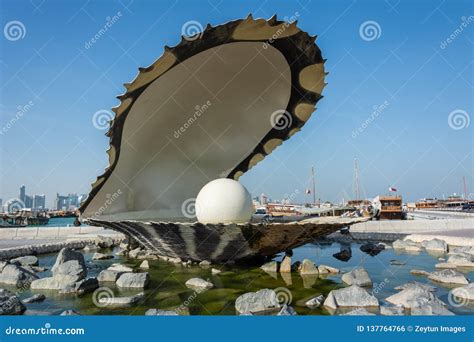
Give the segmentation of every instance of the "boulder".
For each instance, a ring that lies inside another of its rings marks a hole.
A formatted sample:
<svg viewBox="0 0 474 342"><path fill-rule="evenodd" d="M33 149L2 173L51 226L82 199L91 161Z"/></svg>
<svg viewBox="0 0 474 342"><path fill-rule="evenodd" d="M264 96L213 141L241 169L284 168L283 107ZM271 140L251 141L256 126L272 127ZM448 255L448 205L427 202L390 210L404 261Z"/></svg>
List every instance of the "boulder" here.
<svg viewBox="0 0 474 342"><path fill-rule="evenodd" d="M390 260L390 264L392 265L399 266L404 265L407 263L398 260L392 259L394 260Z"/></svg>
<svg viewBox="0 0 474 342"><path fill-rule="evenodd" d="M455 269L458 267L454 264L446 262L441 262L443 263L439 263L435 264L435 268L440 269Z"/></svg>
<svg viewBox="0 0 474 342"><path fill-rule="evenodd" d="M214 287L213 283L204 280L200 278L192 278L185 282L186 287L197 291L198 292L202 292Z"/></svg>
<svg viewBox="0 0 474 342"><path fill-rule="evenodd" d="M70 309L68 310L66 310L60 313L60 316L73 316L80 315L77 311Z"/></svg>
<svg viewBox="0 0 474 342"><path fill-rule="evenodd" d="M122 264L116 263L115 263L110 266L109 266L107 270L116 272L120 272L124 273L133 272L133 268L130 267Z"/></svg>
<svg viewBox="0 0 474 342"><path fill-rule="evenodd" d="M392 243L392 247L395 249L402 249L408 251L412 251L416 252L421 251L421 246L413 241L408 239L404 240L397 240Z"/></svg>
<svg viewBox="0 0 474 342"><path fill-rule="evenodd" d="M289 256L285 256L282 261L280 265L280 270L279 268L280 273L291 273L291 268L292 270L291 263L291 257Z"/></svg>
<svg viewBox="0 0 474 342"><path fill-rule="evenodd" d="M474 262L472 262L471 256L465 253L457 253L455 254L450 254L447 260L447 263L449 263L459 267L474 267Z"/></svg>
<svg viewBox="0 0 474 342"><path fill-rule="evenodd" d="M0 315L18 315L23 313L26 309L26 308L17 296L11 292L5 289L0 289Z"/></svg>
<svg viewBox="0 0 474 342"><path fill-rule="evenodd" d="M443 269L445 270L436 271L429 274L428 279L438 282L448 284L458 284L465 285L469 284L469 283L465 276L461 273L457 271L450 269Z"/></svg>
<svg viewBox="0 0 474 342"><path fill-rule="evenodd" d="M429 272L422 270L413 269L409 271L411 272L410 273L414 275L427 276L431 275L430 274Z"/></svg>
<svg viewBox="0 0 474 342"><path fill-rule="evenodd" d="M330 266L324 265L320 265L319 264L318 269L319 274L327 274L331 273L336 274L340 272L339 269Z"/></svg>
<svg viewBox="0 0 474 342"><path fill-rule="evenodd" d="M145 296L143 292L140 293L132 296L116 297L102 297L98 299L98 304L105 307L128 307L138 303L139 302L143 300Z"/></svg>
<svg viewBox="0 0 474 342"><path fill-rule="evenodd" d="M114 246L115 245L115 241L112 237L108 236L99 235L95 238L94 243L101 248L110 248Z"/></svg>
<svg viewBox="0 0 474 342"><path fill-rule="evenodd" d="M293 307L289 306L285 304L284 304L280 311L277 314L277 316L296 316L297 314Z"/></svg>
<svg viewBox="0 0 474 342"><path fill-rule="evenodd" d="M97 245L90 244L86 245L83 249L83 251L88 252L95 251L99 249L99 247Z"/></svg>
<svg viewBox="0 0 474 342"><path fill-rule="evenodd" d="M113 255L109 254L105 254L97 252L93 254L92 259L93 260L104 260L113 258Z"/></svg>
<svg viewBox="0 0 474 342"><path fill-rule="evenodd" d="M358 316L375 316L375 314L368 311L364 308L357 308L355 309L343 314L340 315L343 316L353 316L351 315Z"/></svg>
<svg viewBox="0 0 474 342"><path fill-rule="evenodd" d="M272 261L267 263L266 263L260 267L262 270L268 273L277 273L278 269L278 264L276 261Z"/></svg>
<svg viewBox="0 0 474 342"><path fill-rule="evenodd" d="M256 292L252 292L246 293L238 297L235 302L235 308L238 314L248 314L261 313L274 312L279 311L280 307L276 292L270 289L263 289Z"/></svg>
<svg viewBox="0 0 474 342"><path fill-rule="evenodd" d="M140 265L139 268L144 269L148 269L150 268L148 260L144 260Z"/></svg>
<svg viewBox="0 0 474 342"><path fill-rule="evenodd" d="M97 279L98 278L86 278L88 279L83 279L79 281L64 287L60 289L59 293L62 294L80 294L80 295L91 292L95 290L99 287L99 283Z"/></svg>
<svg viewBox="0 0 474 342"><path fill-rule="evenodd" d="M368 242L360 246L360 250L363 252L372 256L378 255L379 253L385 249L385 245L383 244L378 243L376 244L372 242Z"/></svg>
<svg viewBox="0 0 474 342"><path fill-rule="evenodd" d="M152 309L148 309L145 313L146 316L177 316L180 314L174 310L170 310Z"/></svg>
<svg viewBox="0 0 474 342"><path fill-rule="evenodd" d="M414 285L406 287L401 291L393 295L386 298L386 301L390 303L395 305L402 306L405 308L411 308L414 306L420 306L420 302L427 304L431 303L436 304L445 305L442 301L437 298L429 288L422 286Z"/></svg>
<svg viewBox="0 0 474 342"><path fill-rule="evenodd" d="M441 315L445 316L450 315L455 315L446 308L444 303L438 299L434 300L431 298L421 296L415 299L410 302L411 311L411 315L422 315L424 316Z"/></svg>
<svg viewBox="0 0 474 342"><path fill-rule="evenodd" d="M57 257L56 261L51 270L53 275L53 277L58 275L62 275L75 276L77 281L85 278L87 274L87 270L83 255L79 252L68 248L62 248Z"/></svg>
<svg viewBox="0 0 474 342"><path fill-rule="evenodd" d="M318 268L317 267L314 262L308 259L304 259L301 263L298 268L298 272L302 275L308 275L315 274L319 274Z"/></svg>
<svg viewBox="0 0 474 342"><path fill-rule="evenodd" d="M469 285L461 287L458 287L451 290L451 294L455 297L470 301L474 301L474 283L470 283Z"/></svg>
<svg viewBox="0 0 474 342"><path fill-rule="evenodd" d="M22 266L37 266L38 264L38 259L36 256L32 255L27 255L29 256L23 256L16 258L10 260L10 263L15 264Z"/></svg>
<svg viewBox="0 0 474 342"><path fill-rule="evenodd" d="M351 259L352 255L352 250L349 248L343 248L338 252L333 254L333 257L341 261L347 262L347 261Z"/></svg>
<svg viewBox="0 0 474 342"><path fill-rule="evenodd" d="M127 288L145 288L148 284L150 280L149 275L146 271L142 273L125 273L121 274L116 283L118 287Z"/></svg>
<svg viewBox="0 0 474 342"><path fill-rule="evenodd" d="M78 280L76 276L64 275L59 274L55 276L43 278L35 280L31 283L31 289L42 290L61 290L73 286Z"/></svg>
<svg viewBox="0 0 474 342"><path fill-rule="evenodd" d="M120 272L112 271L108 269L102 271L98 274L97 279L100 282L116 282L120 275L125 272Z"/></svg>
<svg viewBox="0 0 474 342"><path fill-rule="evenodd" d="M357 268L347 273L343 274L341 279L345 283L349 285L356 285L364 287L365 286L372 286L372 281L368 273L365 269L361 267L362 268Z"/></svg>
<svg viewBox="0 0 474 342"><path fill-rule="evenodd" d="M323 295L319 295L319 296L314 297L305 302L305 305L310 308L315 308L321 306L324 300L324 296Z"/></svg>
<svg viewBox="0 0 474 342"><path fill-rule="evenodd" d="M207 260L204 260L200 262L199 265L200 267L205 268L209 268L211 266L211 262Z"/></svg>
<svg viewBox="0 0 474 342"><path fill-rule="evenodd" d="M426 240L422 242L422 246L428 251L432 251L446 253L448 248L448 246L446 242L442 240L438 239L434 239L430 240Z"/></svg>
<svg viewBox="0 0 474 342"><path fill-rule="evenodd" d="M34 280L38 279L37 275L20 266L16 264L9 264L5 266L0 274L0 283L6 284L8 285L12 285L18 288L28 288Z"/></svg>
<svg viewBox="0 0 474 342"><path fill-rule="evenodd" d="M130 251L129 251L128 255L130 258L137 259L146 255L146 251L143 250L139 247L134 249Z"/></svg>
<svg viewBox="0 0 474 342"><path fill-rule="evenodd" d="M351 286L331 291L324 302L324 306L332 309L336 309L339 307L379 307L379 302L377 298L369 293L364 289L356 285L351 285Z"/></svg>
<svg viewBox="0 0 474 342"><path fill-rule="evenodd" d="M46 299L45 295L41 294L36 294L23 300L23 303L27 303L27 304L31 303L40 302L44 301Z"/></svg>
<svg viewBox="0 0 474 342"><path fill-rule="evenodd" d="M380 309L380 314L386 316L403 316L404 314L404 307L400 305L396 306L381 306Z"/></svg>
<svg viewBox="0 0 474 342"><path fill-rule="evenodd" d="M409 282L398 286L394 288L394 289L399 291L407 289L417 288L428 291L433 292L437 291L436 287L426 284L415 281L412 282Z"/></svg>
<svg viewBox="0 0 474 342"><path fill-rule="evenodd" d="M214 268L211 269L211 274L214 275L220 274L222 271L218 269Z"/></svg>
<svg viewBox="0 0 474 342"><path fill-rule="evenodd" d="M10 263L6 261L1 261L0 259L0 273L3 271L4 267L8 265Z"/></svg>

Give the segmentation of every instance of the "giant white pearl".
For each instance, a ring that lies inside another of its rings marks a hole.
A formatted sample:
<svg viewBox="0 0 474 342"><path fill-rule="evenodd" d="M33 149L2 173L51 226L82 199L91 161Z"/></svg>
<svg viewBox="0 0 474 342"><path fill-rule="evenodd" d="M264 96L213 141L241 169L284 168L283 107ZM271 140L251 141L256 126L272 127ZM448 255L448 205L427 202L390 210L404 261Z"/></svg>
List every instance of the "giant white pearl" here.
<svg viewBox="0 0 474 342"><path fill-rule="evenodd" d="M203 224L232 223L245 223L250 221L253 212L253 208L251 196L245 187L235 180L224 178L219 178L208 183L202 188L197 196L195 204L196 214L198 221Z"/></svg>

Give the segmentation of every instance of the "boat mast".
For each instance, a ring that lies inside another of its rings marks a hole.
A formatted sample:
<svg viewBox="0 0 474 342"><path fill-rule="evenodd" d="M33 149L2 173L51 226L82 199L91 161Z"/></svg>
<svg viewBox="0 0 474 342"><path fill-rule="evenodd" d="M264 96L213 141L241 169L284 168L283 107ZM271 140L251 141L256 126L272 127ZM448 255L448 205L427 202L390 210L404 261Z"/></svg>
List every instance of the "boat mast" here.
<svg viewBox="0 0 474 342"><path fill-rule="evenodd" d="M312 186L313 200L313 204L315 207L316 203L315 188L315 178L314 167L313 165L311 169L312 177Z"/></svg>
<svg viewBox="0 0 474 342"><path fill-rule="evenodd" d="M357 158L354 158L354 184L355 196L355 200L359 200L360 199L359 182L359 178L358 163Z"/></svg>

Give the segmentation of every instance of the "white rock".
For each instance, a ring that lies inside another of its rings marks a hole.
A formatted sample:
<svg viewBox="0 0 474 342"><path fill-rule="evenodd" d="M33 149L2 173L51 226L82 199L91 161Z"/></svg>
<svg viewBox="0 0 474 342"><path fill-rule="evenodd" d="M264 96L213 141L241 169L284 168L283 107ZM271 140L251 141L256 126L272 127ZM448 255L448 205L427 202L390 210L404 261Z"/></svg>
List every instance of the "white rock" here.
<svg viewBox="0 0 474 342"><path fill-rule="evenodd" d="M280 273L291 273L291 257L285 255L280 265L280 270L279 268Z"/></svg>
<svg viewBox="0 0 474 342"><path fill-rule="evenodd" d="M360 268L356 268L349 272L342 275L342 281L349 285L355 285L353 284L360 286L372 286L372 281L369 276L368 272L363 268L362 267Z"/></svg>
<svg viewBox="0 0 474 342"><path fill-rule="evenodd" d="M336 274L340 272L340 270L336 268L330 266L324 265L320 265L319 264L318 269L319 274L325 274L332 273Z"/></svg>
<svg viewBox="0 0 474 342"><path fill-rule="evenodd" d="M8 285L12 285L19 288L28 288L32 282L39 278L38 276L22 267L15 264L10 264L5 266L0 274L0 283L6 284Z"/></svg>
<svg viewBox="0 0 474 342"><path fill-rule="evenodd" d="M379 302L377 298L369 293L364 289L356 285L352 285L345 288L331 291L325 301L324 306L332 309L336 309L339 307L379 307Z"/></svg>
<svg viewBox="0 0 474 342"><path fill-rule="evenodd" d="M99 304L104 306L105 307L128 307L137 303L144 299L145 296L143 292L140 293L133 296L115 297L103 297L99 298Z"/></svg>
<svg viewBox="0 0 474 342"><path fill-rule="evenodd" d="M203 280L204 279L198 278L192 278L185 282L186 287L199 291L205 291L205 290L213 288L214 286L211 282Z"/></svg>
<svg viewBox="0 0 474 342"><path fill-rule="evenodd" d="M209 268L211 264L209 261L205 260L204 260L200 262L199 265L200 267L205 268Z"/></svg>
<svg viewBox="0 0 474 342"><path fill-rule="evenodd" d="M0 315L15 315L22 314L26 309L25 307L17 296L11 292L5 289L0 289Z"/></svg>
<svg viewBox="0 0 474 342"><path fill-rule="evenodd" d="M146 316L177 316L179 315L178 312L177 312L173 310L169 310L153 309L148 309L145 313Z"/></svg>
<svg viewBox="0 0 474 342"><path fill-rule="evenodd" d="M367 311L365 308L357 308L353 310L343 314L340 315L345 316L353 316L351 315L358 316L375 316L375 314Z"/></svg>
<svg viewBox="0 0 474 342"><path fill-rule="evenodd" d="M144 269L148 269L150 268L148 260L144 260L140 265L139 268Z"/></svg>
<svg viewBox="0 0 474 342"><path fill-rule="evenodd" d="M113 255L100 253L96 252L92 257L92 260L104 260L113 258Z"/></svg>
<svg viewBox="0 0 474 342"><path fill-rule="evenodd" d="M17 264L21 266L37 266L38 264L38 259L37 257L32 255L27 255L29 256L24 256L13 259L10 260L10 263L15 264Z"/></svg>
<svg viewBox="0 0 474 342"><path fill-rule="evenodd" d="M277 273L278 269L278 264L276 261L272 261L267 263L266 263L260 267L263 271L271 273Z"/></svg>
<svg viewBox="0 0 474 342"><path fill-rule="evenodd" d="M284 304L280 311L277 314L277 316L296 316L297 314L293 307L289 306L285 304Z"/></svg>
<svg viewBox="0 0 474 342"><path fill-rule="evenodd" d="M308 275L315 274L319 274L318 268L314 263L314 262L308 259L304 259L301 263L298 268L299 273L302 275Z"/></svg>
<svg viewBox="0 0 474 342"><path fill-rule="evenodd" d="M463 274L457 271L450 269L443 269L445 270L436 271L429 274L428 278L431 280L442 283L451 284L457 284L466 285L470 283L468 281Z"/></svg>
<svg viewBox="0 0 474 342"><path fill-rule="evenodd" d="M474 301L474 283L470 283L469 285L461 287L458 287L451 290L452 295L455 297L463 299L470 301Z"/></svg>
<svg viewBox="0 0 474 342"><path fill-rule="evenodd" d="M41 294L36 294L23 300L23 303L30 303L41 302L45 300L45 295Z"/></svg>
<svg viewBox="0 0 474 342"><path fill-rule="evenodd" d="M97 280L100 282L116 282L119 277L123 272L119 272L113 271L106 269L107 270L102 270L97 277Z"/></svg>
<svg viewBox="0 0 474 342"><path fill-rule="evenodd" d="M430 251L443 252L443 253L447 252L448 245L447 244L445 241L438 239L433 239L431 240L426 240L422 242L422 246L427 250Z"/></svg>
<svg viewBox="0 0 474 342"><path fill-rule="evenodd" d="M474 267L474 262L472 262L471 257L470 255L463 253L458 253L456 254L450 254L448 258L447 262L460 267Z"/></svg>
<svg viewBox="0 0 474 342"><path fill-rule="evenodd" d="M133 268L130 267L122 264L116 263L113 264L106 269L110 271L126 273L133 272Z"/></svg>
<svg viewBox="0 0 474 342"><path fill-rule="evenodd" d="M212 274L215 275L220 274L222 271L218 269L214 268L212 268L211 271Z"/></svg>
<svg viewBox="0 0 474 342"><path fill-rule="evenodd" d="M236 310L238 314L248 314L261 313L265 312L278 310L280 309L280 305L275 291L270 289L263 289L256 292L252 292L246 293L240 296L236 299L235 306Z"/></svg>
<svg viewBox="0 0 474 342"><path fill-rule="evenodd" d="M386 301L392 304L396 305L400 305L406 308L410 308L413 306L420 306L418 301L422 301L425 303L430 303L444 305L444 303L440 300L430 291L426 288L419 286L412 286L414 287L409 287L393 295L386 298Z"/></svg>
<svg viewBox="0 0 474 342"><path fill-rule="evenodd" d="M404 307L402 306L381 306L380 309L380 313L381 315L390 316L400 316L404 315Z"/></svg>
<svg viewBox="0 0 474 342"><path fill-rule="evenodd" d="M146 271L142 273L125 273L121 274L116 283L118 287L127 288L143 288L147 286L150 280L149 275Z"/></svg>
<svg viewBox="0 0 474 342"><path fill-rule="evenodd" d="M319 296L314 297L308 300L305 304L307 307L314 308L318 307L322 304L324 300L324 296L323 295L319 295Z"/></svg>

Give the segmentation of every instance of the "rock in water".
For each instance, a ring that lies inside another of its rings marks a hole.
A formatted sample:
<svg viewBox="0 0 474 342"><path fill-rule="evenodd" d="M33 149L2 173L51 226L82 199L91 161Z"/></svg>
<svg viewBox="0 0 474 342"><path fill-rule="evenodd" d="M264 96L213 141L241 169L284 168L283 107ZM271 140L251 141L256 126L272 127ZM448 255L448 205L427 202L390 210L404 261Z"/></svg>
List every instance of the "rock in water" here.
<svg viewBox="0 0 474 342"><path fill-rule="evenodd" d="M454 288L451 292L453 296L459 298L470 301L474 301L474 283L470 283L469 285L461 287Z"/></svg>
<svg viewBox="0 0 474 342"><path fill-rule="evenodd" d="M32 282L38 279L37 275L16 264L9 264L5 266L0 274L0 283L6 284L8 285L12 285L19 288L28 288Z"/></svg>
<svg viewBox="0 0 474 342"><path fill-rule="evenodd" d="M416 252L421 251L421 246L414 242L414 241L407 239L405 240L397 240L393 242L392 247L395 249L403 249L407 251L409 251Z"/></svg>
<svg viewBox="0 0 474 342"><path fill-rule="evenodd" d="M385 249L385 246L382 244L376 244L371 242L367 242L369 243L363 244L360 248L360 250L372 256L375 256Z"/></svg>
<svg viewBox="0 0 474 342"><path fill-rule="evenodd" d="M28 256L24 256L16 258L10 260L10 263L15 264L22 266L37 266L38 264L38 259L36 256L30 255Z"/></svg>
<svg viewBox="0 0 474 342"><path fill-rule="evenodd" d="M31 289L60 290L71 287L78 281L77 276L63 275L60 274L53 277L48 277L35 280L31 283Z"/></svg>
<svg viewBox="0 0 474 342"><path fill-rule="evenodd" d="M209 268L211 264L209 261L205 260L204 260L200 262L199 265L200 267L205 268Z"/></svg>
<svg viewBox="0 0 474 342"><path fill-rule="evenodd" d="M355 309L343 314L340 315L342 316L375 316L375 314L368 311L364 308L357 308Z"/></svg>
<svg viewBox="0 0 474 342"><path fill-rule="evenodd" d="M57 257L56 261L51 270L53 275L53 277L58 275L62 275L75 276L77 281L85 278L87 274L87 270L85 262L82 253L75 251L69 248L62 248Z"/></svg>
<svg viewBox="0 0 474 342"><path fill-rule="evenodd" d="M469 283L465 276L461 273L457 271L450 269L443 269L445 270L437 271L433 272L429 274L428 279L438 282L442 283L451 284L458 284L465 285L469 284Z"/></svg>
<svg viewBox="0 0 474 342"><path fill-rule="evenodd" d="M415 284L410 286L405 287L402 291L386 298L386 301L392 304L396 305L400 305L404 307L409 309L413 306L420 306L418 301L422 301L425 303L430 303L444 305L444 303L435 296L432 292L429 287L421 286Z"/></svg>
<svg viewBox="0 0 474 342"><path fill-rule="evenodd" d="M113 258L113 255L96 252L92 257L92 260L104 260Z"/></svg>
<svg viewBox="0 0 474 342"><path fill-rule="evenodd" d="M140 265L139 268L144 269L149 269L150 267L149 268L149 264L148 260L144 260Z"/></svg>
<svg viewBox="0 0 474 342"><path fill-rule="evenodd" d="M197 291L198 292L202 292L206 290L214 287L214 286L211 282L203 280L204 279L198 278L192 278L185 282L186 287Z"/></svg>
<svg viewBox="0 0 474 342"><path fill-rule="evenodd" d="M308 275L315 274L319 274L318 268L316 266L312 261L308 259L304 259L300 265L299 264L298 270L301 275Z"/></svg>
<svg viewBox="0 0 474 342"><path fill-rule="evenodd" d="M291 273L291 257L287 256L285 256L282 261L280 265L280 273Z"/></svg>
<svg viewBox="0 0 474 342"><path fill-rule="evenodd" d="M324 296L323 295L319 295L319 296L314 297L306 301L305 305L310 308L314 308L318 307L322 304L324 300Z"/></svg>
<svg viewBox="0 0 474 342"><path fill-rule="evenodd" d="M332 274L336 274L340 272L339 269L330 266L324 265L320 265L319 267L318 265L318 270L319 274L327 274L331 273Z"/></svg>
<svg viewBox="0 0 474 342"><path fill-rule="evenodd" d="M256 292L252 292L246 293L240 296L236 299L235 306L237 313L242 314L250 314L259 313L274 312L280 309L280 305L275 291L270 289L263 289Z"/></svg>
<svg viewBox="0 0 474 342"><path fill-rule="evenodd" d="M349 285L356 285L364 287L365 286L372 286L372 281L369 276L368 272L363 268L357 268L355 269L342 275L342 281Z"/></svg>
<svg viewBox="0 0 474 342"><path fill-rule="evenodd" d="M41 294L36 294L23 300L24 303L30 303L41 302L45 300L45 295Z"/></svg>
<svg viewBox="0 0 474 342"><path fill-rule="evenodd" d="M79 281L64 287L60 289L59 293L62 294L67 294L72 293L81 295L82 294L88 293L93 291L99 287L99 283L97 279L98 278L86 278L88 279L83 279Z"/></svg>
<svg viewBox="0 0 474 342"><path fill-rule="evenodd" d="M447 251L447 247L448 247L445 241L438 239L433 239L431 240L426 240L422 242L422 245L426 250L431 251L441 252L446 253Z"/></svg>
<svg viewBox="0 0 474 342"><path fill-rule="evenodd" d="M69 309L70 310L66 310L60 313L60 316L73 316L80 315L77 311Z"/></svg>
<svg viewBox="0 0 474 342"><path fill-rule="evenodd" d="M454 254L450 254L448 258L447 263L453 264L453 265L461 267L474 267L474 262L472 262L472 256L466 253L456 253Z"/></svg>
<svg viewBox="0 0 474 342"><path fill-rule="evenodd" d="M108 270L117 272L128 273L133 272L133 268L130 267L122 264L115 263L108 267Z"/></svg>
<svg viewBox="0 0 474 342"><path fill-rule="evenodd" d="M146 271L142 273L125 273L121 275L120 276L116 282L116 283L118 287L129 288L145 288L148 284L150 280L149 275Z"/></svg>
<svg viewBox="0 0 474 342"><path fill-rule="evenodd" d="M324 306L332 309L336 309L339 307L378 307L379 303L378 299L374 296L370 294L364 289L356 285L352 285L345 288L331 291L325 301Z"/></svg>
<svg viewBox="0 0 474 342"><path fill-rule="evenodd" d="M0 315L18 315L23 313L27 309L16 295L9 291L4 289L0 289Z"/></svg>
<svg viewBox="0 0 474 342"><path fill-rule="evenodd" d="M297 315L297 314L293 307L289 306L285 304L284 304L280 311L278 312L277 316L293 316Z"/></svg>
<svg viewBox="0 0 474 342"><path fill-rule="evenodd" d="M272 261L267 263L266 263L260 267L262 270L268 273L277 273L278 269L278 264L276 261Z"/></svg>
<svg viewBox="0 0 474 342"><path fill-rule="evenodd" d="M407 289L420 288L421 290L425 290L430 292L434 292L437 290L436 287L426 284L415 281L411 282L409 282L398 286L394 288L394 289L399 291Z"/></svg>
<svg viewBox="0 0 474 342"><path fill-rule="evenodd" d="M145 316L177 316L179 315L176 311L172 310L151 309L149 309L145 312Z"/></svg>
<svg viewBox="0 0 474 342"><path fill-rule="evenodd" d="M220 274L222 271L218 269L214 268L211 269L211 274L214 275Z"/></svg>
<svg viewBox="0 0 474 342"><path fill-rule="evenodd" d="M404 314L404 307L402 306L381 306L380 309L380 313L381 315L390 316L403 316Z"/></svg>
<svg viewBox="0 0 474 342"><path fill-rule="evenodd" d="M145 296L143 292L140 293L133 296L119 297L107 297L99 298L99 304L108 307L128 307L132 305L136 304L144 299Z"/></svg>

